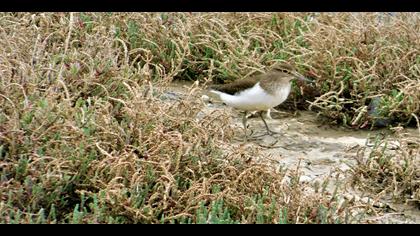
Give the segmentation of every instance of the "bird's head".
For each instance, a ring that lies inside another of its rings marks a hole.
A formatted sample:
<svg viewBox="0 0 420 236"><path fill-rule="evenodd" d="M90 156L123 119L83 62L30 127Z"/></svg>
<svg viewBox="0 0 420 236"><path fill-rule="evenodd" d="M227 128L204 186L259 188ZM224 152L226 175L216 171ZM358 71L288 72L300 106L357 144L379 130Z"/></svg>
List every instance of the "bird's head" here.
<svg viewBox="0 0 420 236"><path fill-rule="evenodd" d="M297 79L308 82L312 82L312 81L306 78L301 74L297 72L295 68L291 65L285 62L281 62L283 63L278 63L273 66L272 65L272 70L279 73L282 73L289 76L285 76L283 77L289 81L290 81L294 79Z"/></svg>

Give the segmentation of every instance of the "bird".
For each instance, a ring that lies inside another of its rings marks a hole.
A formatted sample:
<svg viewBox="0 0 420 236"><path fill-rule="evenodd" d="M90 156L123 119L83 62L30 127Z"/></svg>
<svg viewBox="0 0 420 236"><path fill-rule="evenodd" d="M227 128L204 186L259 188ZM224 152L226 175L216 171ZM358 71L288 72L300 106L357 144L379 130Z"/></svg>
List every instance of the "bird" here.
<svg viewBox="0 0 420 236"><path fill-rule="evenodd" d="M275 107L279 105L285 101L291 92L291 80L298 79L303 81L312 82L299 73L288 63L279 63L271 67L273 68L265 73L251 76L226 84L218 84L209 86L209 92L218 95L224 104L237 109L243 111L242 123L244 127L245 137L245 142L247 139L247 116L248 112L258 112L260 117L264 123L268 136L276 133L269 128L263 116L263 112Z"/></svg>

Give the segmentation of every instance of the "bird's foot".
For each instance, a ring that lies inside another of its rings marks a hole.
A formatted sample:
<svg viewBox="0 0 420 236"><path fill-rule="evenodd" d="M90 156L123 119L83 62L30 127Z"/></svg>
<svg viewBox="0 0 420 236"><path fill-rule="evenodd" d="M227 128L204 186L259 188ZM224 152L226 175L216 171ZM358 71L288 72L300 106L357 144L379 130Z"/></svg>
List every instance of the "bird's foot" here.
<svg viewBox="0 0 420 236"><path fill-rule="evenodd" d="M242 138L239 137L233 138L235 141L241 141L245 142L255 140L254 137L251 136L254 134L254 131L252 130L251 129L249 134L247 134L248 129L245 129L244 132L244 137Z"/></svg>
<svg viewBox="0 0 420 236"><path fill-rule="evenodd" d="M283 134L280 132L273 131L268 129L266 133L255 134L254 130L250 130L250 132L249 133L245 133L243 138L234 138L235 141L242 141L244 142L260 140L262 136L263 137L268 135L269 136L274 136L279 134Z"/></svg>
<svg viewBox="0 0 420 236"><path fill-rule="evenodd" d="M272 136L276 134L282 134L279 132L274 131L270 130L267 130L267 134L265 135L269 135Z"/></svg>
<svg viewBox="0 0 420 236"><path fill-rule="evenodd" d="M251 138L255 140L268 135L269 136L274 136L279 134L283 134L280 132L276 132L271 130L267 130L267 132L252 136Z"/></svg>

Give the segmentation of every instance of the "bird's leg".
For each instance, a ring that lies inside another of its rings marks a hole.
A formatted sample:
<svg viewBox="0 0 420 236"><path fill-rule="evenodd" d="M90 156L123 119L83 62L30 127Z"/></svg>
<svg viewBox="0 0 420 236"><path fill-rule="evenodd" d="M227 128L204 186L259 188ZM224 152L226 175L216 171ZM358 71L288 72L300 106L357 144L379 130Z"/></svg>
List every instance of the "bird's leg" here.
<svg viewBox="0 0 420 236"><path fill-rule="evenodd" d="M267 119L268 118L272 120L273 118L271 116L271 109L268 109L266 112Z"/></svg>
<svg viewBox="0 0 420 236"><path fill-rule="evenodd" d="M263 111L262 111L258 114L260 114L260 117L264 123L265 126L267 130L268 135L275 134L279 132L275 132L271 130L270 130L263 116Z"/></svg>
<svg viewBox="0 0 420 236"><path fill-rule="evenodd" d="M242 122L243 123L245 136L244 141L247 142L247 123L246 125L247 121L247 111L244 111Z"/></svg>

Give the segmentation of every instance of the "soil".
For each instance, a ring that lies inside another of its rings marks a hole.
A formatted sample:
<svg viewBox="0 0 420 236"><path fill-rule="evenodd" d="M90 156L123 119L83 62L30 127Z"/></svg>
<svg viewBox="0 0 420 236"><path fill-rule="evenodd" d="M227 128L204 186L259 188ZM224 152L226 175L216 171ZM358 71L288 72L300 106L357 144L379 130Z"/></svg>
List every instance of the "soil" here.
<svg viewBox="0 0 420 236"><path fill-rule="evenodd" d="M392 131L385 129L372 131L368 130L356 130L332 125L324 124L314 111L299 111L295 113L285 112L271 112L272 119L266 118L269 128L279 134L268 135L263 122L259 117L255 115L248 118L248 132L252 132L248 141L244 144L244 130L242 124L242 114L238 111L222 104L216 96L204 91L204 96L197 99L203 99L206 105L202 113L209 113L217 109L225 109L232 114L232 125L237 129L234 140L230 145L238 146L245 145L253 145L261 149L261 158L269 158L277 161L279 167L290 169L296 169L298 165L302 174L299 181L310 183L321 182L329 178L328 191L334 191L336 184L345 182L349 175L350 166L356 164L355 158L359 149L363 148L365 157L369 154L371 144L377 135L392 137ZM398 204L384 198L373 203L377 207L385 208L382 214L369 218L367 222L374 223L420 223L420 210L418 206L406 204ZM168 89L165 94L166 98L177 99L183 96L191 85L183 83L176 83ZM361 201L372 200L367 193L361 193L347 186L345 197L350 198L355 197ZM418 135L418 129L406 129L414 135ZM392 151L394 145L389 145L388 149Z"/></svg>

